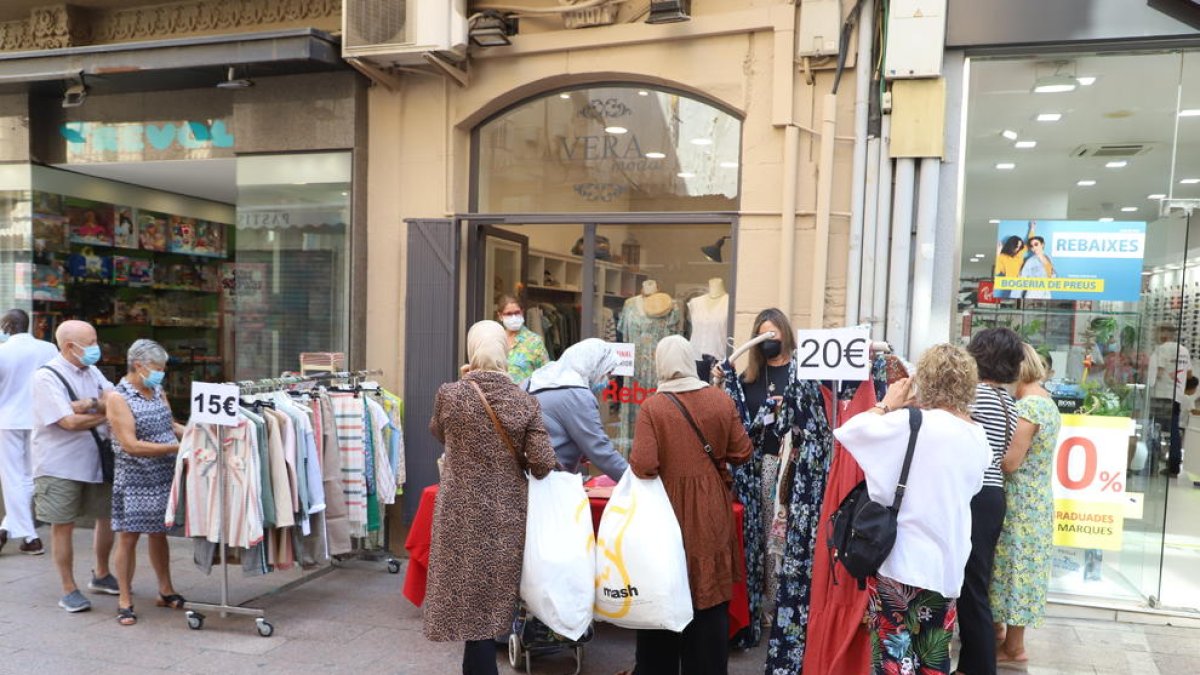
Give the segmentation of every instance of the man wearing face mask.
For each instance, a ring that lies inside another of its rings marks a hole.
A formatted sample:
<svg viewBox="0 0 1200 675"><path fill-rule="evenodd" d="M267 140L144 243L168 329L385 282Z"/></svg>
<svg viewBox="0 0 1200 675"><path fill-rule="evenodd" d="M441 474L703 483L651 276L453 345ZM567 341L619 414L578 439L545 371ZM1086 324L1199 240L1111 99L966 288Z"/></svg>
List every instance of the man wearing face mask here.
<svg viewBox="0 0 1200 675"><path fill-rule="evenodd" d="M111 485L104 482L94 431L107 438L105 394L114 387L95 366L102 356L95 329L87 322L72 320L61 323L56 332L59 354L33 375L31 387L34 424L32 438L34 500L38 518L51 524L51 549L64 592L58 606L71 613L86 611L92 606L76 586L73 569L73 532L76 520L87 517L95 519L94 539L95 565L88 587L92 592L119 595L118 583L109 570L109 559L113 544L111 524ZM68 393L67 384L75 396Z"/></svg>
<svg viewBox="0 0 1200 675"><path fill-rule="evenodd" d="M619 480L628 466L627 461L613 447L602 426L596 396L603 391L618 361L612 344L590 337L565 350L561 358L538 369L522 386L538 400L547 432L559 463L568 471L577 473L582 458L586 456L595 466L614 480Z"/></svg>
<svg viewBox="0 0 1200 675"><path fill-rule="evenodd" d="M32 512L33 482L30 470L30 440L33 418L30 402L30 381L36 369L55 357L57 350L53 344L33 337L29 332L29 315L21 309L11 309L0 320L0 428L0 484L3 490L5 515L0 527L0 550L10 538L21 540L19 552L35 556L44 553L44 547L35 529Z"/></svg>

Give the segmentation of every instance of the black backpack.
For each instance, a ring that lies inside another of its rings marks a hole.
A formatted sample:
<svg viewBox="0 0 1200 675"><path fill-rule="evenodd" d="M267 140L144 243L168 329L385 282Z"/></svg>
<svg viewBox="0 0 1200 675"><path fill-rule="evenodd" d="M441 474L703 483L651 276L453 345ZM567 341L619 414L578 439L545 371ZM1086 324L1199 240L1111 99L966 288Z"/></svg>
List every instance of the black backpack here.
<svg viewBox="0 0 1200 675"><path fill-rule="evenodd" d="M895 544L898 514L904 495L916 440L922 421L922 412L916 408L908 408L910 432L905 458L892 505L886 506L872 500L869 495L866 480L862 481L849 492L831 517L827 544L831 550L831 565L839 561L857 581L860 589L864 589L867 578L876 574ZM834 579L836 584L836 569Z"/></svg>

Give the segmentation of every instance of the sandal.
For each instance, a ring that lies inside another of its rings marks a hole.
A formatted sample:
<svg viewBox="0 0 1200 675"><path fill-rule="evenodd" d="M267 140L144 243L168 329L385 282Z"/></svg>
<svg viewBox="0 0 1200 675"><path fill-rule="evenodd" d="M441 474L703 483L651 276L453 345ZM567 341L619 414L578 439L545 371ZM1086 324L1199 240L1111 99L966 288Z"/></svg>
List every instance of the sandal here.
<svg viewBox="0 0 1200 675"><path fill-rule="evenodd" d="M128 607L118 607L117 614L118 623L123 626L134 626L137 622L137 618L132 606Z"/></svg>
<svg viewBox="0 0 1200 675"><path fill-rule="evenodd" d="M160 594L159 598L156 602L156 606L177 609L183 609L186 602L185 598L176 593L175 594L165 595Z"/></svg>

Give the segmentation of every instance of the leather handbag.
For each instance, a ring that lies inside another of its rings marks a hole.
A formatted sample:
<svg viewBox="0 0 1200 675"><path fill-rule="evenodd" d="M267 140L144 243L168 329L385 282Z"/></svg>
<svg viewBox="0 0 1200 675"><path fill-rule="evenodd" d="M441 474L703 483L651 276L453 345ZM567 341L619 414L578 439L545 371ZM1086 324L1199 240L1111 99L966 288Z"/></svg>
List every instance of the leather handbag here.
<svg viewBox="0 0 1200 675"><path fill-rule="evenodd" d="M100 436L95 428L89 429L97 447L104 483L113 483L115 472L115 458L111 440ZM69 397L72 402L80 400L66 380L58 371L48 366L42 366L42 368L52 373L63 385Z"/></svg>
<svg viewBox="0 0 1200 675"><path fill-rule="evenodd" d="M849 574L857 580L860 589L865 589L866 579L875 575L892 550L896 537L898 513L905 494L907 481L918 434L922 421L922 412L917 408L908 408L910 433L906 453L893 502L889 507L870 499L865 479L850 491L830 518L831 523L827 544L831 550L831 560L842 563Z"/></svg>

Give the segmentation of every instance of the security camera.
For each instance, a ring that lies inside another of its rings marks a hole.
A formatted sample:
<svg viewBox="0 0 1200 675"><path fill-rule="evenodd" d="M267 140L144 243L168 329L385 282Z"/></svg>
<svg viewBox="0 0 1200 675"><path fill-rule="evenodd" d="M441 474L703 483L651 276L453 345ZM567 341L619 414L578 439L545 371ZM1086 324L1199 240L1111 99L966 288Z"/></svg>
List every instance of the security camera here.
<svg viewBox="0 0 1200 675"><path fill-rule="evenodd" d="M68 87L65 92L62 103L62 108L69 108L78 107L82 105L86 99L88 92L87 86L80 81Z"/></svg>

